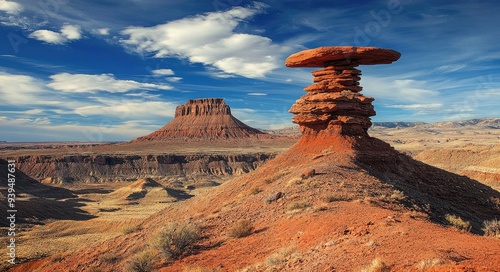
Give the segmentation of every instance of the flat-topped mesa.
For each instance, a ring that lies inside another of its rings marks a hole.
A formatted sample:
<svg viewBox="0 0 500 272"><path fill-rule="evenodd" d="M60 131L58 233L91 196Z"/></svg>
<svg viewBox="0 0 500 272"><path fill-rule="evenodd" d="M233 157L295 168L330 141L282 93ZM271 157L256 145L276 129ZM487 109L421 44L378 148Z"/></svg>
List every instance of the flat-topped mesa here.
<svg viewBox="0 0 500 272"><path fill-rule="evenodd" d="M202 99L189 100L186 104L177 106L174 119L163 127L156 131L148 135L133 140L133 142L142 141L161 141L179 139L185 140L206 141L228 140L241 139L263 136L264 133L243 123L232 115L230 108L222 98L204 98Z"/></svg>
<svg viewBox="0 0 500 272"><path fill-rule="evenodd" d="M368 136L367 131L371 124L370 116L375 116L375 112L372 103L374 99L360 94L362 88L359 84L361 71L355 68L361 65L388 64L399 59L400 53L393 50L371 47L336 46L332 47L323 47L302 51L292 55L285 60L286 67L321 67L322 69L312 72L314 84L303 89L308 93L303 96L291 107L290 112L294 114L293 122L300 125L302 134L306 136L313 136L322 131L327 131L332 134L359 136Z"/></svg>
<svg viewBox="0 0 500 272"><path fill-rule="evenodd" d="M231 115L230 107L226 104L224 100L220 98L205 98L201 99L188 100L187 104L176 106L175 118L183 116L186 116L190 115L194 116L215 115Z"/></svg>

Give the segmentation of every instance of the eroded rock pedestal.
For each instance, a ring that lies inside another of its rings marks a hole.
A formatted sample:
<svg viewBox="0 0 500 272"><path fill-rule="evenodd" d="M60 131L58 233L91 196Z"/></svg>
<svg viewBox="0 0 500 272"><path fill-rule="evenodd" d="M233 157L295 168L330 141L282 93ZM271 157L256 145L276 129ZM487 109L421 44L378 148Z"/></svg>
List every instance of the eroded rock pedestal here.
<svg viewBox="0 0 500 272"><path fill-rule="evenodd" d="M376 114L372 104L373 98L364 96L360 93L362 89L359 83L361 74L360 70L355 68L361 65L388 64L399 59L400 53L392 50L373 47L336 46L338 47L323 47L307 50L292 55L285 61L286 67L321 67L322 69L312 72L314 84L304 88L307 94L303 96L291 107L290 112L294 114L293 122L300 125L303 137L315 137L319 134L353 136L368 136L367 131L371 124L370 117Z"/></svg>

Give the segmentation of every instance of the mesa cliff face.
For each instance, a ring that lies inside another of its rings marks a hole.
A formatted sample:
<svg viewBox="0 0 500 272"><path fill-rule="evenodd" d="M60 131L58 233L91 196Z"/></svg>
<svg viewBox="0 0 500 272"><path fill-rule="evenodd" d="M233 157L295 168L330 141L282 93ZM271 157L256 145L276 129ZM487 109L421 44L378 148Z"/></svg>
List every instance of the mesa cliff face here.
<svg viewBox="0 0 500 272"><path fill-rule="evenodd" d="M224 139L237 139L255 137L266 134L259 130L251 127L245 124L233 116L229 107L222 98L208 98L204 99L189 100L186 104L177 106L174 119L169 123L160 129L148 135L135 139L134 142L141 141L163 141L173 139L191 139L208 140L210 141Z"/></svg>
<svg viewBox="0 0 500 272"><path fill-rule="evenodd" d="M253 154L223 155L196 154L190 155L63 155L59 156L55 155L25 156L14 158L18 163L18 168L29 176L42 182L53 183L84 182L88 183L136 180L140 178L151 177L159 178L166 176L205 175L239 175L254 170L275 155L271 154L257 153Z"/></svg>

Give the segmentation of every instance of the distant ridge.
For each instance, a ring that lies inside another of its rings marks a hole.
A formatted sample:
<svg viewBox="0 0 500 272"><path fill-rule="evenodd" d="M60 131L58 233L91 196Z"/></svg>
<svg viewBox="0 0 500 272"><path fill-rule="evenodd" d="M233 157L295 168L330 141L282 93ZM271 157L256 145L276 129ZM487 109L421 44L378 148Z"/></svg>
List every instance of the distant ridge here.
<svg viewBox="0 0 500 272"><path fill-rule="evenodd" d="M426 125L428 123L422 122L374 122L373 125L375 127L394 128L405 128L418 126L422 125Z"/></svg>
<svg viewBox="0 0 500 272"><path fill-rule="evenodd" d="M251 127L234 117L231 113L230 107L220 98L207 98L201 99L189 100L186 104L177 106L174 119L169 123L160 129L148 135L138 138L132 141L159 141L171 139L192 139L207 140L230 139L234 139L254 137L260 135L265 135L265 133L257 129Z"/></svg>
<svg viewBox="0 0 500 272"><path fill-rule="evenodd" d="M478 118L480 119L461 120L457 121L441 122L430 123L420 122L373 122L371 129L375 129L379 128L386 129L411 128L449 128L472 127L474 126L479 128L500 129L500 118ZM265 132L270 134L277 135L300 136L300 130L298 126L293 126L280 129L270 130L265 130Z"/></svg>

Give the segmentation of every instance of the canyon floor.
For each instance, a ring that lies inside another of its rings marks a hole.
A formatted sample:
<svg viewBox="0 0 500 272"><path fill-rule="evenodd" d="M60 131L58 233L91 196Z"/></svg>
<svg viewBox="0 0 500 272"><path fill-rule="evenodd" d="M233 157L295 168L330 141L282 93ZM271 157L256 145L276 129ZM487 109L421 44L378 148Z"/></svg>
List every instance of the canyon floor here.
<svg viewBox="0 0 500 272"><path fill-rule="evenodd" d="M407 158L399 158L393 168L408 167L396 173L382 167L366 167L349 153L340 155L327 148L311 152L306 156L286 151L299 139L294 129L277 132L282 135L250 142L214 143L152 142L104 144L59 143L21 144L0 143L0 158L40 155L62 156L75 154L106 155L214 154L229 155L260 153L278 155L277 159L258 167L259 171L234 175L220 174L170 176L160 179L141 178L123 182L45 184L24 175L20 176L18 200L19 216L25 218L18 228L17 259L20 264L9 269L15 271L118 271L135 255L148 248L147 244L158 230L168 222L177 220L195 222L203 227L203 237L192 255L171 263L157 259L155 266L162 271L355 271L371 266L394 271L499 271L500 239L481 236L481 220L488 217L488 210L483 207L485 200L497 204L497 212L491 212L491 220L497 216L500 205L500 127L497 119L485 119L475 122L457 122L430 124L386 124L373 126L369 134L387 142L397 150L425 163L438 167L417 166ZM254 231L250 236L236 239L227 237L225 231L241 218L252 220ZM451 226L443 218L448 212L459 215L471 224L470 231ZM431 172L437 180L454 180L446 192L446 184L431 181L419 174L422 170ZM317 171L311 178L302 178L301 174L312 167ZM406 180L423 180L417 192ZM2 235L2 243L7 244L7 235ZM407 171L409 176L401 177L401 171ZM3 261L1 269L9 268ZM33 210L39 216L32 219ZM6 249L2 248L1 254L6 256Z"/></svg>

